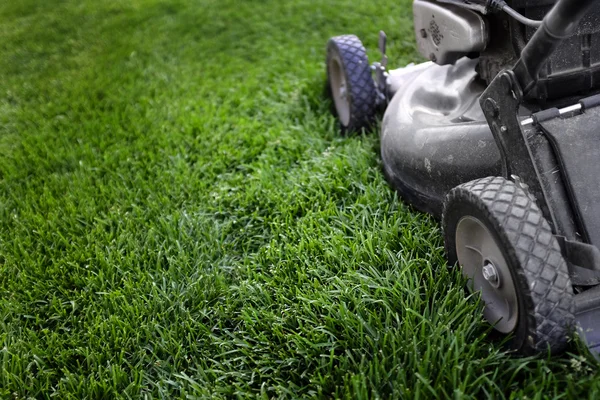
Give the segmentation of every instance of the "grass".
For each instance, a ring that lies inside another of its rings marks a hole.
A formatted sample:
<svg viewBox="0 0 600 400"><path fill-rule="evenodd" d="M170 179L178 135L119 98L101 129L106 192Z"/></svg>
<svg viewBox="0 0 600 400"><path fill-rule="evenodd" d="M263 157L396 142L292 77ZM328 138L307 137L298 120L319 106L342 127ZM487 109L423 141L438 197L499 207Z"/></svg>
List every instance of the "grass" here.
<svg viewBox="0 0 600 400"><path fill-rule="evenodd" d="M416 59L409 0L376 2L291 0L129 0L21 0L0 2L0 397L10 399L39 398L289 398L308 397L503 398L590 397L600 396L598 365L576 344L564 357L518 359L504 353L500 343L488 340L478 299L466 295L460 273L446 266L437 222L408 208L387 185L381 173L377 135L340 138L324 94L324 46L329 36L353 31L374 51L379 28L389 32L391 65L402 65Z"/></svg>

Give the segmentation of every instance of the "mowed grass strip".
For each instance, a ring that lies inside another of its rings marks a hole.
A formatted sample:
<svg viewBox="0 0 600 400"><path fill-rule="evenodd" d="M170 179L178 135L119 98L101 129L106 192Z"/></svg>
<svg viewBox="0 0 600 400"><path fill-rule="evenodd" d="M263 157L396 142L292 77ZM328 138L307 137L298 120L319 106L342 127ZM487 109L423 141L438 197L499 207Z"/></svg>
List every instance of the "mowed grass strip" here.
<svg viewBox="0 0 600 400"><path fill-rule="evenodd" d="M363 38L374 58L378 29L388 31L392 67L416 60L409 0L376 2L334 1L133 0L129 1L20 0L0 2L0 397L5 398L263 398L332 397L365 398L494 398L597 397L600 393L598 366L576 342L570 353L558 358L518 359L503 353L501 343L489 341L478 298L467 294L459 272L446 266L438 223L406 206L388 186L381 173L377 134L340 138L324 92L324 46L330 36L352 32Z"/></svg>

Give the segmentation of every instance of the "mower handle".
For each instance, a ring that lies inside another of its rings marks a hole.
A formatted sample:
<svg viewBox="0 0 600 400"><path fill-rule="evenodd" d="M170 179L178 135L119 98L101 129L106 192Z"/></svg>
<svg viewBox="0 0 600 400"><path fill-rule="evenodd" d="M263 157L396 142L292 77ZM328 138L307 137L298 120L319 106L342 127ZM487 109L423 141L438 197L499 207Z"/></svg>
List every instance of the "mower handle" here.
<svg viewBox="0 0 600 400"><path fill-rule="evenodd" d="M574 34L581 20L589 9L597 0L559 0L551 10L545 17L542 23L526 46L522 50L520 58L513 68L514 74L524 93L528 92L534 87L537 82L539 73L546 63L548 59L563 40Z"/></svg>

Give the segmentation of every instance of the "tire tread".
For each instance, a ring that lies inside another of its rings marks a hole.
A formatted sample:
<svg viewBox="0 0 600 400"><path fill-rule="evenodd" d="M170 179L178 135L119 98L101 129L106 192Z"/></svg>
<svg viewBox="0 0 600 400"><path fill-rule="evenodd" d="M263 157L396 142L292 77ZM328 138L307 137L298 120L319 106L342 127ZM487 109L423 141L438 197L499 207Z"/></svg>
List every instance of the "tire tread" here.
<svg viewBox="0 0 600 400"><path fill-rule="evenodd" d="M350 121L347 127L342 126L342 129L347 132L354 132L369 128L373 123L376 112L377 93L371 71L371 67L369 63L365 48L359 38L354 35L344 35L331 38L328 44L328 48L327 65L329 65L329 60L334 51L338 53L343 65L342 66L346 73L347 84L349 88L350 102Z"/></svg>
<svg viewBox="0 0 600 400"><path fill-rule="evenodd" d="M516 271L519 288L523 295L527 312L527 335L519 350L525 354L541 353L549 348L553 352L564 350L574 317L573 291L567 266L552 230L535 201L520 187L513 182L500 177L488 177L465 183L452 190L447 196L442 219L445 228L448 223L449 209L459 202L468 202L485 214L501 232L497 232L505 248L517 259L520 266ZM454 253L448 247L449 240L446 240L448 254ZM530 290L522 290L523 286Z"/></svg>

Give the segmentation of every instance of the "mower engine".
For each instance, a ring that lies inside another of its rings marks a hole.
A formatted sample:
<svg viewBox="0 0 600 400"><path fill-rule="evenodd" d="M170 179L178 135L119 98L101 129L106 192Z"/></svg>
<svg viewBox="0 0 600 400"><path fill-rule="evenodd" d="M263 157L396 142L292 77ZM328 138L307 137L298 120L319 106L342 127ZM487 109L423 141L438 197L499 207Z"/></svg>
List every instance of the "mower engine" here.
<svg viewBox="0 0 600 400"><path fill-rule="evenodd" d="M483 0L476 1L462 0L416 0L413 5L414 21L417 45L421 55L440 65L453 64L462 57L480 58L477 69L480 77L489 84L499 72L514 65L519 58L522 51L540 25L543 18L551 9L556 0L515 0L511 1ZM600 9L596 7L589 11L579 25L575 34L563 40L540 72L536 88L528 94L528 98L541 102L587 93L600 86Z"/></svg>
<svg viewBox="0 0 600 400"><path fill-rule="evenodd" d="M473 54L479 54L485 50L489 42L489 24L484 15L471 9L456 5L451 3L427 0L415 0L413 6L414 24L418 49L422 56L440 65L453 64L461 58Z"/></svg>

